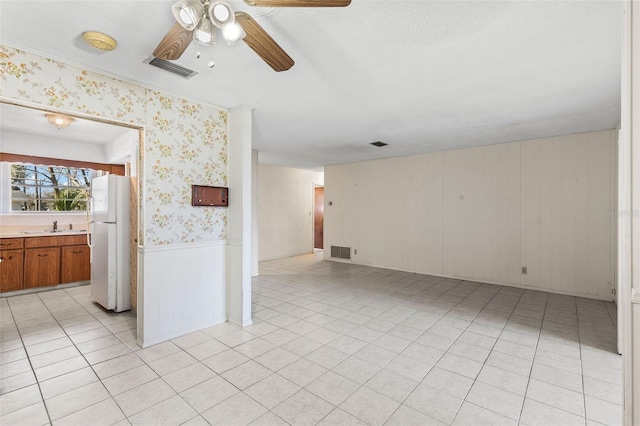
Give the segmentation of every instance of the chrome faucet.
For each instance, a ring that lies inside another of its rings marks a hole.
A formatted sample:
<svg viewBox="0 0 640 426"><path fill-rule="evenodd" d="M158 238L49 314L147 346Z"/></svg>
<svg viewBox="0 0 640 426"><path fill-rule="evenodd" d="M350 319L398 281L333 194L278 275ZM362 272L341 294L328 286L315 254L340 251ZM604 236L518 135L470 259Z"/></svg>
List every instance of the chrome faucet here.
<svg viewBox="0 0 640 426"><path fill-rule="evenodd" d="M53 231L57 231L58 222L57 221L53 221Z"/></svg>

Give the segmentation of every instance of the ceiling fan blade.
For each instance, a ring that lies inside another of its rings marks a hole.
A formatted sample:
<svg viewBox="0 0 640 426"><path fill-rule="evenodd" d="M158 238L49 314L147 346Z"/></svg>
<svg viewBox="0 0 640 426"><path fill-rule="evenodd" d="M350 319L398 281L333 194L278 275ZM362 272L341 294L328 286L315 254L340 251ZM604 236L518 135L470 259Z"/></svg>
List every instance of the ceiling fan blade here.
<svg viewBox="0 0 640 426"><path fill-rule="evenodd" d="M191 42L193 38L193 32L185 29L180 24L176 22L167 33L158 45L152 54L157 58L168 60L178 60Z"/></svg>
<svg viewBox="0 0 640 426"><path fill-rule="evenodd" d="M274 7L343 7L348 6L351 2L351 0L245 0L246 3L253 6Z"/></svg>
<svg viewBox="0 0 640 426"><path fill-rule="evenodd" d="M251 16L243 12L235 12L236 23L237 21L245 32L244 42L260 56L263 60L277 72L289 70L294 65L294 61L269 35Z"/></svg>

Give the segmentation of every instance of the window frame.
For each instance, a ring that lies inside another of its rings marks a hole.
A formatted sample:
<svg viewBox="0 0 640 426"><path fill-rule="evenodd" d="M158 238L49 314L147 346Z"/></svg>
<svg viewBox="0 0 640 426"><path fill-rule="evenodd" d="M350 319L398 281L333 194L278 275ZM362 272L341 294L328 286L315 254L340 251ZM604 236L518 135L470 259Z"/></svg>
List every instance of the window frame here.
<svg viewBox="0 0 640 426"><path fill-rule="evenodd" d="M8 163L10 172L10 186L11 190L10 205L10 213L25 212L54 212L63 214L70 213L84 213L88 202L91 180L101 173L92 169L24 163ZM74 198L68 196L75 194L82 197L82 205L74 205ZM20 177L16 177L16 169ZM16 206L23 208L16 210ZM57 204L61 202L62 206ZM26 205L27 209L23 210Z"/></svg>
<svg viewBox="0 0 640 426"><path fill-rule="evenodd" d="M60 211L56 210L42 211L12 211L12 198L11 165L17 163L28 164L38 166L66 167L80 169L92 169L91 178L104 174L111 174L125 175L125 165L109 164L43 157L4 153L0 152L0 215L50 215L54 214L75 215L85 215L87 211Z"/></svg>

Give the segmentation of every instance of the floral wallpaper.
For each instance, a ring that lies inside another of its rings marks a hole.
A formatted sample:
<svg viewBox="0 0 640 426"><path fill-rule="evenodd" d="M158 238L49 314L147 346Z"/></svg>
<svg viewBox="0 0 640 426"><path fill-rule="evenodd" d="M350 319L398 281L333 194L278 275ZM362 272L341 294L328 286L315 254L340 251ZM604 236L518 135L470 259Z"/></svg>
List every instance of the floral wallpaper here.
<svg viewBox="0 0 640 426"><path fill-rule="evenodd" d="M148 212L147 238L155 244L166 244L174 241L187 242L202 240L201 235L214 235L216 239L226 239L226 208L191 207L191 184L227 186L227 113L185 100L149 90L147 94L147 121L154 124L148 126L146 135L147 179L147 191L144 202Z"/></svg>
<svg viewBox="0 0 640 426"><path fill-rule="evenodd" d="M144 142L140 154L142 167L138 177L141 184L141 205L145 214L140 219L140 240L143 244L158 245L227 239L227 211L224 207L191 207L191 184L227 186L227 111L222 109L176 97L25 52L20 50L0 45L0 96L36 106L49 107L72 113L80 113L144 126Z"/></svg>

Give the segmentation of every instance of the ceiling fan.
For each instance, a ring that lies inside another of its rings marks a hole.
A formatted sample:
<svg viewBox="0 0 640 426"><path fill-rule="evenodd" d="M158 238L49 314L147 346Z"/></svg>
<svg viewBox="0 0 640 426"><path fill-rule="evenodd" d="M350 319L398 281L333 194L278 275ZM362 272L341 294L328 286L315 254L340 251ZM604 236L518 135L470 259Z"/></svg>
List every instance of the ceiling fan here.
<svg viewBox="0 0 640 426"><path fill-rule="evenodd" d="M154 57L166 60L177 60L193 40L206 45L214 45L216 38L216 29L220 29L225 40L231 44L241 39L263 59L272 68L277 72L289 70L294 64L293 60L249 14L240 11L234 12L230 5L224 0L178 0L172 7L172 12L177 22L170 29L153 52ZM253 6L272 7L344 7L349 5L352 0L244 0L248 4Z"/></svg>

